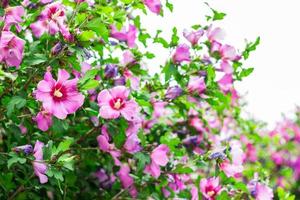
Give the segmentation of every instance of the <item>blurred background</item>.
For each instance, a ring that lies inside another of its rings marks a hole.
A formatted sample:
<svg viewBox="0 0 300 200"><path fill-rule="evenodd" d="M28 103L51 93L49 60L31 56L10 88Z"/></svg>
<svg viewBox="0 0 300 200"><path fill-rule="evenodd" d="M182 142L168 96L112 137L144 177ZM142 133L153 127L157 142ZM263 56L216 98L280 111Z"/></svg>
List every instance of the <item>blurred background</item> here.
<svg viewBox="0 0 300 200"><path fill-rule="evenodd" d="M153 15L149 15L142 18L143 26L147 27L154 36L158 28L164 31L162 35L166 37L170 35L174 26L178 28L179 33L195 24L205 24L205 15L211 12L203 2L207 2L213 8L227 14L224 20L216 23L215 26L219 26L225 31L226 35L225 42L234 46L242 50L244 48L246 41L254 41L259 35L261 38L261 42L257 50L251 54L249 60L245 63L245 67L254 67L255 69L253 73L236 86L240 93L245 96L245 99L248 103L246 110L249 115L266 122L272 127L281 118L283 113L289 116L294 110L296 104L300 104L300 66L299 62L300 54L300 29L299 25L300 15L300 0L273 1L265 0L215 0L211 1L195 0L174 0L174 13L171 13L167 10L164 11L164 18ZM149 50L157 53L157 57L149 63L149 68L157 69L158 65L163 63L170 52L166 52L157 44L149 46Z"/></svg>

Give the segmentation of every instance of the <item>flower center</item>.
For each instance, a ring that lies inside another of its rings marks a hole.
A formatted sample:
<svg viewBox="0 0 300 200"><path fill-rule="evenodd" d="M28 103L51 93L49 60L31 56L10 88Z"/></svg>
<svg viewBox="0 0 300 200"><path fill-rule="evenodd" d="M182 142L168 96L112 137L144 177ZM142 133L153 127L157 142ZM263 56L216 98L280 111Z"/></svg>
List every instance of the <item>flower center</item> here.
<svg viewBox="0 0 300 200"><path fill-rule="evenodd" d="M215 195L215 192L214 191L210 191L206 193L209 194L207 195L211 197Z"/></svg>
<svg viewBox="0 0 300 200"><path fill-rule="evenodd" d="M63 96L63 95L60 90L56 90L55 88L54 95L54 96L59 98Z"/></svg>
<svg viewBox="0 0 300 200"><path fill-rule="evenodd" d="M120 109L122 107L122 103L123 104L121 99L119 97L116 102L114 104L114 108L116 109Z"/></svg>

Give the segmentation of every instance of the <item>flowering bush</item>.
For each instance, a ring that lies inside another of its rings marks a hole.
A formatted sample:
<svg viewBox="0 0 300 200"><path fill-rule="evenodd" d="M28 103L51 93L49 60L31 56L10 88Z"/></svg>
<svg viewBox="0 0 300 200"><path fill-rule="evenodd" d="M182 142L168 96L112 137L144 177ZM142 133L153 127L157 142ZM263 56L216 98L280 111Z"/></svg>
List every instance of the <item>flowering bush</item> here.
<svg viewBox="0 0 300 200"><path fill-rule="evenodd" d="M143 199L248 199L267 200L275 197L281 199L295 199L287 191L299 194L297 183L300 173L300 161L296 146L300 140L300 129L296 122L287 119L268 135L259 122L241 118L240 97L234 87L235 83L250 75L254 68L245 68L242 64L259 43L259 37L255 42L247 43L245 49L238 50L222 41L224 36L221 29L213 25L214 21L223 19L225 14L210 8L213 14L207 17L207 24L195 25L179 34L175 26L170 40L160 36L161 30L151 36L142 26L140 14L162 15L172 10L173 6L170 1L150 0L74 0L5 1L1 2L0 47L0 94L1 98L0 111L0 199L126 199L130 198ZM156 66L158 73L146 65L147 61L154 58L155 54L146 50L150 42L159 44L171 53L162 66Z"/></svg>

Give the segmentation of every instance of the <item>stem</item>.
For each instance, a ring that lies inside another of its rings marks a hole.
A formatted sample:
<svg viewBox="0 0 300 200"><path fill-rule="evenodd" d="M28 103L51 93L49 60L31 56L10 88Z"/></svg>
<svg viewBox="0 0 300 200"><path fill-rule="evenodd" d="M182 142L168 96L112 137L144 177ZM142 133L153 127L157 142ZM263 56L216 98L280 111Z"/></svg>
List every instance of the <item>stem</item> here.
<svg viewBox="0 0 300 200"><path fill-rule="evenodd" d="M21 192L25 190L25 189L24 185L27 184L30 179L34 177L34 173L32 173L32 175L26 180L24 184L20 185L16 191L8 198L8 200L12 200L15 199L16 196Z"/></svg>
<svg viewBox="0 0 300 200"><path fill-rule="evenodd" d="M95 127L90 130L84 135L83 135L78 139L77 144L81 143L86 137L90 135L96 130L97 130L97 127Z"/></svg>

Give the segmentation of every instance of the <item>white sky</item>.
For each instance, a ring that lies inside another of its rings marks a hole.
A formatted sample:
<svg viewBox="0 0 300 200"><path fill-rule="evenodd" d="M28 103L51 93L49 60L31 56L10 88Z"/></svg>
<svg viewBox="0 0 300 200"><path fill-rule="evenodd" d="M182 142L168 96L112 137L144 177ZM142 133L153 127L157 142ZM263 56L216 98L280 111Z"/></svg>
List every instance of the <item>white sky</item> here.
<svg viewBox="0 0 300 200"><path fill-rule="evenodd" d="M282 113L291 113L294 109L297 102L300 106L300 95L299 91L300 81L300 67L298 61L300 54L299 50L300 44L300 29L299 25L300 15L300 0L294 0L212 0L214 1L206 0L212 7L227 14L224 20L216 24L226 31L226 42L242 49L243 49L246 39L254 41L258 35L261 37L261 43L257 50L252 54L249 60L245 63L245 67L254 67L255 69L251 76L245 79L237 87L241 94L246 94L246 99L248 103L247 111L257 118L267 122L271 125L280 119ZM174 8L173 14L166 10L164 18L150 14L142 19L143 25L149 29L154 34L157 29L161 29L165 32L164 36L170 36L172 27L176 26L181 33L184 28L188 28L192 25L201 23L208 12L203 0L173 0ZM158 46L152 45L149 50L160 53L156 59L150 64L157 65L166 59L169 53L161 51Z"/></svg>

